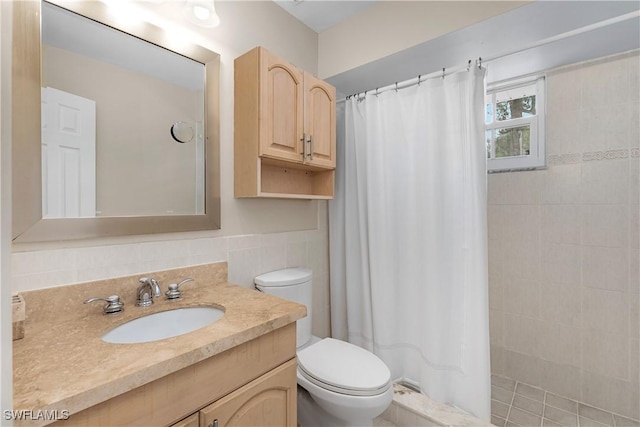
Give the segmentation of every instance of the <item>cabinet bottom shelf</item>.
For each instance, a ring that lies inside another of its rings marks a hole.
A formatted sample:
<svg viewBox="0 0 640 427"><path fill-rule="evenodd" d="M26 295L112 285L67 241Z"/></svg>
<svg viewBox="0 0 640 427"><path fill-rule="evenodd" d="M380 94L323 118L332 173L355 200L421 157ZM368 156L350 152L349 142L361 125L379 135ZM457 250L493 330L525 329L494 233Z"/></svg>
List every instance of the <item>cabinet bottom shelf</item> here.
<svg viewBox="0 0 640 427"><path fill-rule="evenodd" d="M334 186L335 170L307 170L277 165L270 164L263 162L260 169L260 190L257 196L262 197L309 199L329 199L333 198L334 192Z"/></svg>

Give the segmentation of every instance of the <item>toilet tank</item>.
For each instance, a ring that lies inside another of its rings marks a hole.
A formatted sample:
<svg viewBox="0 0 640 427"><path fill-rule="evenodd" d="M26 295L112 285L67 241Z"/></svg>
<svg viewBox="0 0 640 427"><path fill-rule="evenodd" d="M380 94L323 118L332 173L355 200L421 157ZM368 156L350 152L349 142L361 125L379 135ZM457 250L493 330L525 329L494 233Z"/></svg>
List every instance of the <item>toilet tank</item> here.
<svg viewBox="0 0 640 427"><path fill-rule="evenodd" d="M290 268L266 273L255 278L255 287L262 292L305 305L307 309L307 317L297 320L297 347L299 348L311 339L312 311L312 270L304 268Z"/></svg>

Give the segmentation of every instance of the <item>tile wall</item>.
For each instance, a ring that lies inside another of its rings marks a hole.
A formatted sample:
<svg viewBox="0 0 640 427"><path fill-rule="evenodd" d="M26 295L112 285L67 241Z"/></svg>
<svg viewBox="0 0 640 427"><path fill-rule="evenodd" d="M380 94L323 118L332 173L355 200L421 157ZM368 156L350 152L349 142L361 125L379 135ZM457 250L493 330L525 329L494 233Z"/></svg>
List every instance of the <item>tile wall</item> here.
<svg viewBox="0 0 640 427"><path fill-rule="evenodd" d="M640 113L640 57L636 52L574 65L549 72L547 82L547 170L492 174L488 177L490 316L492 372L591 405L634 419L640 419L639 353L640 347L639 211Z"/></svg>
<svg viewBox="0 0 640 427"><path fill-rule="evenodd" d="M302 266L311 268L314 274L313 293L313 334L323 337L330 335L328 244L327 229L317 230L190 239L76 248L18 252L12 254L13 292L58 286L160 270L221 261L228 261L229 281L247 287L253 287L253 278L260 274L283 268ZM133 293L138 284L131 284Z"/></svg>

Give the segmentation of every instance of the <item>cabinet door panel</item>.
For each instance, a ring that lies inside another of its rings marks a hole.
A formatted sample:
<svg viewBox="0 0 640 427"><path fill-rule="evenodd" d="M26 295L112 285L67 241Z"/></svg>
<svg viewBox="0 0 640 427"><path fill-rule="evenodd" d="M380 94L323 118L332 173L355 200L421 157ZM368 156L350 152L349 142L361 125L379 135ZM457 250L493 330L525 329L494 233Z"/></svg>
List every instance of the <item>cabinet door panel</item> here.
<svg viewBox="0 0 640 427"><path fill-rule="evenodd" d="M295 427L297 423L296 396L297 391L296 376L297 363L295 358L248 384L200 411L200 427L208 427L216 425L214 420L217 420L217 427Z"/></svg>
<svg viewBox="0 0 640 427"><path fill-rule="evenodd" d="M327 167L335 167L335 134L336 130L335 117L335 88L305 72L305 93L306 97L305 108L305 128L313 141L308 145L307 149L313 156L307 157L306 163L318 166Z"/></svg>
<svg viewBox="0 0 640 427"><path fill-rule="evenodd" d="M170 426L171 427L198 427L199 425L199 413L196 413Z"/></svg>
<svg viewBox="0 0 640 427"><path fill-rule="evenodd" d="M267 64L263 76L263 105L260 112L261 128L260 155L270 157L298 162L302 162L302 148L300 140L303 132L303 74L298 70L266 52L265 52Z"/></svg>

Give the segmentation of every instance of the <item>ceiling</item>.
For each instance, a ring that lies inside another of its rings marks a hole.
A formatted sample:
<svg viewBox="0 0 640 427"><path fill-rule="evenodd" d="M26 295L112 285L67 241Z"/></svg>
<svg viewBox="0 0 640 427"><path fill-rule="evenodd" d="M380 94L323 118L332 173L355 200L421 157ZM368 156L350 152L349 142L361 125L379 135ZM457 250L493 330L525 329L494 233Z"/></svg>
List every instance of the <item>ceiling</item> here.
<svg viewBox="0 0 640 427"><path fill-rule="evenodd" d="M273 1L317 33L322 32L356 14L370 7L379 0L333 1L321 0L275 0Z"/></svg>

